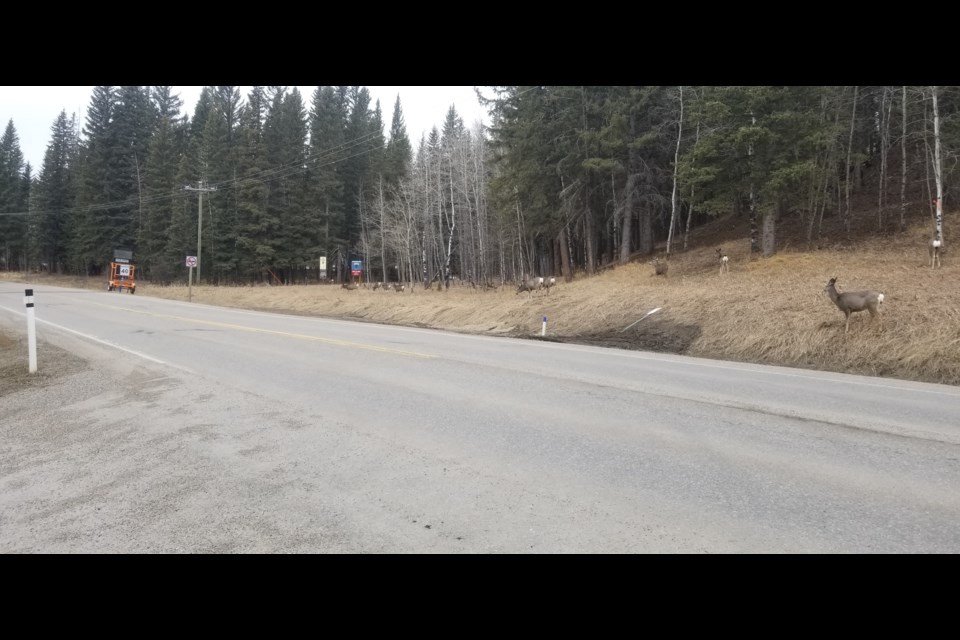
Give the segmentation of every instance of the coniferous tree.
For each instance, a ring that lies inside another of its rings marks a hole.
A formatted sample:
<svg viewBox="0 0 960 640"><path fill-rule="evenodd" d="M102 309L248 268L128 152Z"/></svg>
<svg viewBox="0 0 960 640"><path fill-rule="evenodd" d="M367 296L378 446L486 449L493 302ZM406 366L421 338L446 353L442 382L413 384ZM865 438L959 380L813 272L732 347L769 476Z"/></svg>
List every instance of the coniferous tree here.
<svg viewBox="0 0 960 640"><path fill-rule="evenodd" d="M143 206L145 167L148 145L156 125L156 113L150 98L150 87L130 86L122 86L118 93L113 125L117 144L118 184L124 196L136 197L137 205L130 224L126 226L121 243L128 246L134 247L143 230Z"/></svg>
<svg viewBox="0 0 960 640"><path fill-rule="evenodd" d="M24 165L23 155L20 149L18 135L12 119L8 122L0 142L0 268L7 270L14 270L25 264L27 233L27 201L23 188Z"/></svg>
<svg viewBox="0 0 960 640"><path fill-rule="evenodd" d="M343 161L353 150L353 145L347 145L345 137L348 108L345 91L340 88L325 86L316 88L313 96L310 117L310 151L307 178L312 200L318 208L319 243L322 248L321 255L328 257L328 269L336 269L338 279L343 279L342 264L334 261L334 253L337 247L346 245L347 239L343 200L345 192L342 173Z"/></svg>
<svg viewBox="0 0 960 640"><path fill-rule="evenodd" d="M167 265L175 265L175 277L186 283L188 276L188 269L185 265L185 256L196 256L198 252L197 240L199 203L197 195L185 188L198 186L201 180L203 165L202 157L203 137L212 109L213 100L210 88L205 86L194 109L192 119L184 121L182 131L183 140L179 143L183 151L179 159L174 183L177 188L184 189L184 198L171 199L172 207L170 222L166 232L166 239L163 262Z"/></svg>
<svg viewBox="0 0 960 640"><path fill-rule="evenodd" d="M169 281L177 271L177 263L183 259L171 259L167 254L168 239L166 234L172 223L175 208L182 205L188 197L177 180L177 171L184 151L185 135L183 130L185 126L180 114L182 100L171 92L171 86L157 86L150 92L156 117L154 130L147 147L147 156L143 172L143 222L138 234L138 260L143 276L162 281Z"/></svg>
<svg viewBox="0 0 960 640"><path fill-rule="evenodd" d="M350 148L350 153L343 162L342 172L344 187L344 234L346 242L346 250L354 259L360 250L361 230L361 212L364 202L365 189L374 183L370 176L370 152L375 146L376 133L373 128L369 91L364 87L355 86L350 88L349 95L350 114L347 122L346 141Z"/></svg>
<svg viewBox="0 0 960 640"><path fill-rule="evenodd" d="M34 222L31 235L38 259L52 272L60 273L65 272L68 240L66 229L68 212L73 204L73 174L76 159L75 122L68 118L65 109L58 116L51 128L51 140L46 149L43 162L34 188L31 209Z"/></svg>
<svg viewBox="0 0 960 640"><path fill-rule="evenodd" d="M389 136L385 154L384 177L388 186L396 185L399 180L408 174L411 160L411 145L407 132L399 95L398 93L394 106Z"/></svg>
<svg viewBox="0 0 960 640"><path fill-rule="evenodd" d="M89 275L98 275L112 257L115 241L117 227L129 227L132 217L131 203L121 203L124 193L120 186L123 174L118 161L116 130L113 126L116 107L116 89L111 86L96 86L87 109L86 123L83 129L84 138L81 148L82 158L76 197L76 207L69 219L70 238L69 261L74 270Z"/></svg>
<svg viewBox="0 0 960 640"><path fill-rule="evenodd" d="M216 192L204 192L203 197L201 252L205 255L198 257L198 282L203 271L215 283L236 278L236 190L231 187L237 178L236 135L243 108L239 88L234 86L216 86L211 91L212 105L203 134L203 142L201 148L201 178L204 189L215 188ZM207 267L203 266L203 260L207 260Z"/></svg>
<svg viewBox="0 0 960 640"><path fill-rule="evenodd" d="M289 282L294 276L295 269L301 277L307 263L309 249L317 244L315 232L307 227L304 196L307 132L305 111L300 93L295 89L288 94L284 88L272 88L272 96L268 95L269 105L264 123L264 148L271 176L267 183L267 216L273 223L268 237L263 239L271 248L274 269L284 271L283 280Z"/></svg>
<svg viewBox="0 0 960 640"><path fill-rule="evenodd" d="M385 200L384 173L386 169L386 147L384 135L384 127L379 99L377 100L371 114L369 129L370 138L368 148L367 187L362 195L361 208L361 242L364 265L368 279L374 279L373 273L384 273L385 264L384 245L381 224L383 204ZM378 259L373 261L375 255Z"/></svg>
<svg viewBox="0 0 960 640"><path fill-rule="evenodd" d="M267 215L268 188L266 178L268 163L263 141L264 115L266 111L266 96L263 87L254 86L248 95L246 107L238 134L238 174L242 176L237 185L237 227L238 269L241 275L254 281L264 278L274 259L272 247L264 241L269 237L271 223Z"/></svg>

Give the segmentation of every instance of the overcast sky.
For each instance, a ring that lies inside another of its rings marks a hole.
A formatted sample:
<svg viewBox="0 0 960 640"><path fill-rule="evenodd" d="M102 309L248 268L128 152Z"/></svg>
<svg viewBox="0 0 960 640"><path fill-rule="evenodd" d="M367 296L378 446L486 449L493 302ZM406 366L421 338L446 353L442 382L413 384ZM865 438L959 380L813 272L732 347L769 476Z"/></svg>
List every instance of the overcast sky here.
<svg viewBox="0 0 960 640"><path fill-rule="evenodd" d="M86 112L92 93L92 86L1 86L0 91L0 136L5 130L8 122L12 119L18 135L25 162L30 162L34 177L41 167L44 153L50 141L52 125L61 111L66 110L68 116L77 112L82 126L85 122ZM472 86L368 86L371 96L371 108L379 98L383 114L385 134L389 133L395 100L399 94L408 135L415 152L421 136L435 126L441 128L449 107L453 104L468 128L477 122L490 123L485 110L480 106ZM184 103L183 111L192 116L202 88L198 86L174 86L174 92L179 94ZM314 86L299 86L306 108L310 108ZM251 87L240 87L243 100Z"/></svg>

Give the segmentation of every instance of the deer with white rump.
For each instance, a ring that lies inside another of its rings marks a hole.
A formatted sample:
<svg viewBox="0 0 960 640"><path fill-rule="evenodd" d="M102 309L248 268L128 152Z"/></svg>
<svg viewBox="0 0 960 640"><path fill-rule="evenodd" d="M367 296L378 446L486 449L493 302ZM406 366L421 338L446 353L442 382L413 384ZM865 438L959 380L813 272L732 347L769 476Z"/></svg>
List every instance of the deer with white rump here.
<svg viewBox="0 0 960 640"><path fill-rule="evenodd" d="M544 277L542 281L541 288L546 290L548 295L550 290L556 283L556 277L552 276Z"/></svg>
<svg viewBox="0 0 960 640"><path fill-rule="evenodd" d="M723 250L722 248L717 248L717 256L720 266L720 272L721 276L724 272L729 272L729 258Z"/></svg>
<svg viewBox="0 0 960 640"><path fill-rule="evenodd" d="M931 268L935 268L938 266L942 266L941 261L941 254L943 249L941 240L934 238L931 243L930 249L931 263Z"/></svg>
<svg viewBox="0 0 960 640"><path fill-rule="evenodd" d="M875 318L879 318L880 329L883 329L883 320L879 310L884 298L884 294L874 290L838 293L835 286L837 278L835 277L829 280L824 290L840 310L845 314L846 320L845 334L849 332L850 314L866 310L871 314L871 325Z"/></svg>

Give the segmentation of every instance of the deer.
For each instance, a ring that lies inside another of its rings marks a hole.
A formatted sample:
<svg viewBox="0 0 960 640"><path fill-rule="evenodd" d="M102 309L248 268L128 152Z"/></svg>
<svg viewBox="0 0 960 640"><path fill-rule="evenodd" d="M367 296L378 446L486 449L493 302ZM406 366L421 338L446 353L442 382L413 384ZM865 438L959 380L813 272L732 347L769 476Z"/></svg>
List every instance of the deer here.
<svg viewBox="0 0 960 640"><path fill-rule="evenodd" d="M656 258L649 263L654 266L656 276L662 275L666 277L668 273L668 263L659 259L660 258Z"/></svg>
<svg viewBox="0 0 960 640"><path fill-rule="evenodd" d="M941 255L943 251L942 242L941 240L934 238L931 243L930 249L931 263L931 268L935 268L938 266L942 266L941 259Z"/></svg>
<svg viewBox="0 0 960 640"><path fill-rule="evenodd" d="M718 259L720 266L720 276L725 272L729 272L729 258L721 247L716 250Z"/></svg>
<svg viewBox="0 0 960 640"><path fill-rule="evenodd" d="M520 283L517 289L517 294L525 291L530 293L532 297L532 292L538 290L542 287L543 281L543 277L533 277L525 280Z"/></svg>
<svg viewBox="0 0 960 640"><path fill-rule="evenodd" d="M865 310L871 314L871 325L875 318L879 319L880 330L883 330L883 320L879 310L884 299L884 294L874 290L838 293L835 286L837 278L835 277L829 280L824 290L840 310L845 314L846 320L845 335L849 330L850 317L852 313L861 312Z"/></svg>
<svg viewBox="0 0 960 640"><path fill-rule="evenodd" d="M542 288L546 289L548 296L550 290L556 283L556 277L551 276L549 277L544 277L542 283Z"/></svg>
<svg viewBox="0 0 960 640"><path fill-rule="evenodd" d="M360 286L356 283L342 283L341 288L352 291L353 290L357 290Z"/></svg>

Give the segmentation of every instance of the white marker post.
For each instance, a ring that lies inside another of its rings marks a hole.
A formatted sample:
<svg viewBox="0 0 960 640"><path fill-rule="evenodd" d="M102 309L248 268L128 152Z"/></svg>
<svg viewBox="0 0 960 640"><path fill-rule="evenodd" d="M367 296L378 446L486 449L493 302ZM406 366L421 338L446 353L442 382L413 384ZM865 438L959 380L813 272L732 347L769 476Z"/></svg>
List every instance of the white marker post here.
<svg viewBox="0 0 960 640"><path fill-rule="evenodd" d="M33 295L33 289L25 289L25 300L27 321L29 374L36 373L37 369L36 340L35 317Z"/></svg>
<svg viewBox="0 0 960 640"><path fill-rule="evenodd" d="M541 336L545 336L546 332L547 322L547 316L543 316L542 328L541 332Z"/></svg>

